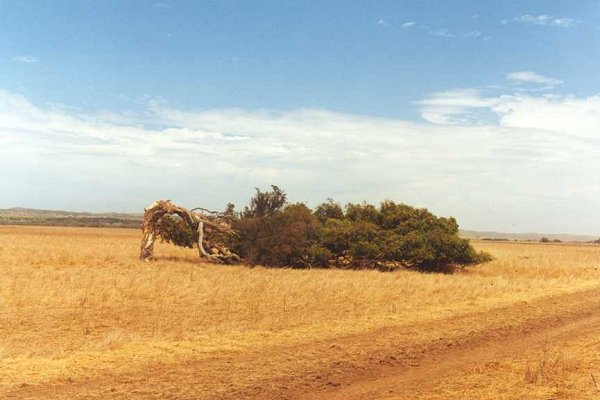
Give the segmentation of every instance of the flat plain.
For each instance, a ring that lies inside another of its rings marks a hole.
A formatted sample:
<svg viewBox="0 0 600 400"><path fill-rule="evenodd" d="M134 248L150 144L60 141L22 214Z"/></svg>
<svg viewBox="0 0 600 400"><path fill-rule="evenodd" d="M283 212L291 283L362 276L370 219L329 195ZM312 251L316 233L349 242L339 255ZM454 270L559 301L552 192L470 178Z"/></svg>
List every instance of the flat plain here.
<svg viewBox="0 0 600 400"><path fill-rule="evenodd" d="M550 244L499 242L473 242L476 248L490 252L496 260L451 275L427 274L409 271L385 272L315 269L301 270L213 265L199 262L196 251L159 243L155 262L138 261L140 230L120 229L1 226L0 235L0 397L19 399L163 399L280 399L600 399L600 246L581 244Z"/></svg>

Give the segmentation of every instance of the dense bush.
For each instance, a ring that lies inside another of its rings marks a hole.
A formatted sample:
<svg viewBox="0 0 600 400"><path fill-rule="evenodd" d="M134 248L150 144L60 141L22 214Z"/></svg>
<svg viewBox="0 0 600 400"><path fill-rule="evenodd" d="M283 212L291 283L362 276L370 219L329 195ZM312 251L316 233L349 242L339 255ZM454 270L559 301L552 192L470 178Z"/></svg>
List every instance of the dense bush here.
<svg viewBox="0 0 600 400"><path fill-rule="evenodd" d="M270 192L262 192L257 187L255 196L251 200L250 205L245 208L242 214L243 218L266 218L271 217L282 211L287 202L287 195L278 187L272 184Z"/></svg>
<svg viewBox="0 0 600 400"><path fill-rule="evenodd" d="M431 271L451 271L455 266L480 263L489 260L490 256L484 253L477 253L467 240L458 237L458 225L454 218L443 218L437 217L425 209L417 209L407 205L386 201L381 204L379 208L369 204L348 204L342 217L324 219L322 244L334 254L339 256L336 265L340 265L340 256L343 265L388 269L403 267Z"/></svg>
<svg viewBox="0 0 600 400"><path fill-rule="evenodd" d="M386 200L378 207L368 204L349 204L344 208L330 199L312 211L302 203L286 205L286 194L274 185L271 192L261 192L258 188L256 194L234 225L239 235L231 246L249 264L260 264L269 266L310 267L374 268L381 269L409 268L427 271L449 272L458 266L481 263L492 259L488 254L475 251L467 240L458 237L458 225L455 219L437 217L425 209L420 209Z"/></svg>
<svg viewBox="0 0 600 400"><path fill-rule="evenodd" d="M259 264L271 266L308 267L326 264L331 255L327 250L318 246L319 240L320 226L319 222L310 209L302 203L287 205L280 211L261 217L245 212L245 216L238 220L234 227L238 234L232 248L238 254L250 264Z"/></svg>
<svg viewBox="0 0 600 400"><path fill-rule="evenodd" d="M192 248L196 241L196 234L189 225L178 216L165 215L157 222L157 230L162 241L164 241L183 247Z"/></svg>
<svg viewBox="0 0 600 400"><path fill-rule="evenodd" d="M424 271L451 272L457 267L480 263L492 259L488 254L475 251L468 241L458 236L458 224L454 218L437 217L427 210L387 201L377 207L367 203L349 204L344 207L330 199L316 207L314 212L302 203L288 204L286 194L276 186L272 186L271 191L263 192L257 189L248 206L240 213L236 213L232 204L228 204L226 212L237 234L226 237L226 245L251 265L279 266L297 268L321 267L390 269L409 268ZM159 229L162 239L181 246L193 247L194 233L180 218L162 217Z"/></svg>

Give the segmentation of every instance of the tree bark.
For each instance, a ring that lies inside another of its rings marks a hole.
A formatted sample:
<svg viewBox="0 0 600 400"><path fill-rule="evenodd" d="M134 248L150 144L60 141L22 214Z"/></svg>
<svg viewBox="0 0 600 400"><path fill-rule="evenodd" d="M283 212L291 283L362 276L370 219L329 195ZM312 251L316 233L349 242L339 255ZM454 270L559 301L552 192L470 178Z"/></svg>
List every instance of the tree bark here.
<svg viewBox="0 0 600 400"><path fill-rule="evenodd" d="M228 251L224 252L217 246L218 254L210 254L204 249L205 229L208 225L213 231L226 232L231 232L229 225L224 223L213 217L212 219L206 215L198 212L188 210L174 204L169 200L159 200L144 209L144 218L142 228L142 235L140 251L140 260L148 261L154 258L154 244L159 232L157 232L157 223L163 216L176 214L189 225L192 230L197 233L197 244L200 257L212 262L222 263L226 261L240 260L237 255Z"/></svg>

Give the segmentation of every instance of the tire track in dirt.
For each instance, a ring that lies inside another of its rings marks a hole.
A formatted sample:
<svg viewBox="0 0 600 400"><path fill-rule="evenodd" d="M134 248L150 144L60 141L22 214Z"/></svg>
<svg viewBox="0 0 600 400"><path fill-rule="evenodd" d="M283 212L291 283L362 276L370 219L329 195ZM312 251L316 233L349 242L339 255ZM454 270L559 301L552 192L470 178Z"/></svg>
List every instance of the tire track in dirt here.
<svg viewBox="0 0 600 400"><path fill-rule="evenodd" d="M582 292L558 295L530 302L521 302L491 311L466 314L451 318L407 326L395 326L354 335L266 348L235 354L222 354L209 359L191 360L178 363L162 363L150 364L141 369L117 372L102 371L75 381L56 381L43 384L11 389L0 394L3 398L60 399L141 398L220 399L372 399L407 396L412 392L426 388L449 372L468 368L484 361L513 356L537 344L557 339L566 335L576 335L579 329L600 326L600 288ZM420 335L428 335L426 340L417 341Z"/></svg>
<svg viewBox="0 0 600 400"><path fill-rule="evenodd" d="M375 371L339 389L315 395L309 395L305 398L334 400L351 399L355 400L366 399L382 399L391 398L398 399L403 397L414 398L414 393L431 387L433 382L442 378L448 374L466 370L484 362L518 356L540 345L548 345L559 339L568 335L569 339L575 339L582 329L600 328L600 315L592 315L584 315L560 325L545 327L536 327L535 331L528 333L516 332L505 337L482 343L471 343L451 348L445 351L433 351L411 365Z"/></svg>
<svg viewBox="0 0 600 400"><path fill-rule="evenodd" d="M567 335L574 340L582 328L600 327L600 289L593 289L574 293L563 294L528 302L521 302L491 311L467 314L451 319L426 323L409 327L393 327L337 339L328 343L329 350L316 343L309 349L320 354L322 358L321 368L308 370L285 379L275 379L259 382L245 391L230 391L226 395L214 397L221 399L247 398L274 399L363 399L396 398L432 387L432 382L444 377L447 372L466 369L483 362L518 355L532 347ZM464 331L465 320L476 328L483 326L481 330L467 331L450 339L442 337L425 343L406 344L401 342L403 334L418 335L418 331L433 331L443 336L461 326ZM296 357L308 350L298 347ZM413 400L415 395L405 398Z"/></svg>

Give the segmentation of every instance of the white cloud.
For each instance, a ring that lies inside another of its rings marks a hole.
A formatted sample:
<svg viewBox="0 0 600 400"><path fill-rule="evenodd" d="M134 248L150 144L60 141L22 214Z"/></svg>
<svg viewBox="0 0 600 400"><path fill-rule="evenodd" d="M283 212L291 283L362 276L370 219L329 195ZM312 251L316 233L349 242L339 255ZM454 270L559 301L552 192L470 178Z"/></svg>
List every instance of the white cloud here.
<svg viewBox="0 0 600 400"><path fill-rule="evenodd" d="M468 31L464 32L456 32L451 30L447 28L439 28L435 29L427 27L427 29L430 34L437 37L452 38L471 38L475 39L477 38L481 38L485 40L489 40L489 37L482 37L482 32L475 30Z"/></svg>
<svg viewBox="0 0 600 400"><path fill-rule="evenodd" d="M404 28L408 28L413 27L417 24L416 23L415 21L409 21L404 23L403 23L401 27Z"/></svg>
<svg viewBox="0 0 600 400"><path fill-rule="evenodd" d="M581 138L600 140L600 95L580 99L569 96L557 96L547 95L539 97L516 95L504 96L491 109L500 116L500 125L511 128L533 129L559 133Z"/></svg>
<svg viewBox="0 0 600 400"><path fill-rule="evenodd" d="M21 55L13 58L14 61L21 63L27 64L36 63L39 61L38 58L31 55Z"/></svg>
<svg viewBox="0 0 600 400"><path fill-rule="evenodd" d="M8 205L85 209L113 209L140 210L150 201L164 196L190 206L199 205L217 208L231 201L243 206L256 186L281 185L294 200L316 203L330 196L340 201L377 201L388 198L430 208L437 213L456 216L465 227L484 229L591 232L600 213L596 205L600 190L597 161L600 157L600 96L586 98L508 95L487 98L478 90L466 89L438 93L419 103L428 113L433 124L337 113L325 110L311 109L286 111L229 109L225 110L179 110L160 102L152 102L142 117L80 114L64 109L35 105L22 96L0 91L0 179L12 188L0 200ZM497 120L479 124L471 114L485 111L494 114Z"/></svg>
<svg viewBox="0 0 600 400"><path fill-rule="evenodd" d="M561 80L541 75L534 72L528 71L511 72L505 77L509 80L520 83L521 82L536 83L551 86L559 85L563 83Z"/></svg>
<svg viewBox="0 0 600 400"><path fill-rule="evenodd" d="M462 34L463 37L469 37L476 38L481 36L482 34L480 31L474 30Z"/></svg>
<svg viewBox="0 0 600 400"><path fill-rule="evenodd" d="M392 25L387 21L388 20L383 19L379 19L377 22L378 25L384 27L388 27Z"/></svg>
<svg viewBox="0 0 600 400"><path fill-rule="evenodd" d="M422 106L421 113L422 117L429 122L436 124L454 125L471 123L477 121L477 116L474 109L488 109L496 104L498 100L491 98L484 98L480 96L480 91L476 89L458 89L435 93L428 98L415 103Z"/></svg>
<svg viewBox="0 0 600 400"><path fill-rule="evenodd" d="M513 18L513 21L522 23L542 26L557 27L571 27L581 22L575 19L562 17L562 18L543 14L541 15L536 15L524 14ZM508 20L503 20L500 22L504 25L508 24Z"/></svg>
<svg viewBox="0 0 600 400"><path fill-rule="evenodd" d="M456 34L455 34L448 29L446 28L441 28L433 30L432 29L431 33L433 36L451 38L456 37Z"/></svg>
<svg viewBox="0 0 600 400"><path fill-rule="evenodd" d="M494 124L500 127L552 132L584 139L600 139L600 95L583 98L576 98L572 96L561 96L548 94L536 96L519 93L488 97L482 96L481 91L476 89L460 89L435 93L431 96L415 103L421 106L421 114L424 119L434 124L443 125ZM484 114L488 118L481 118Z"/></svg>

